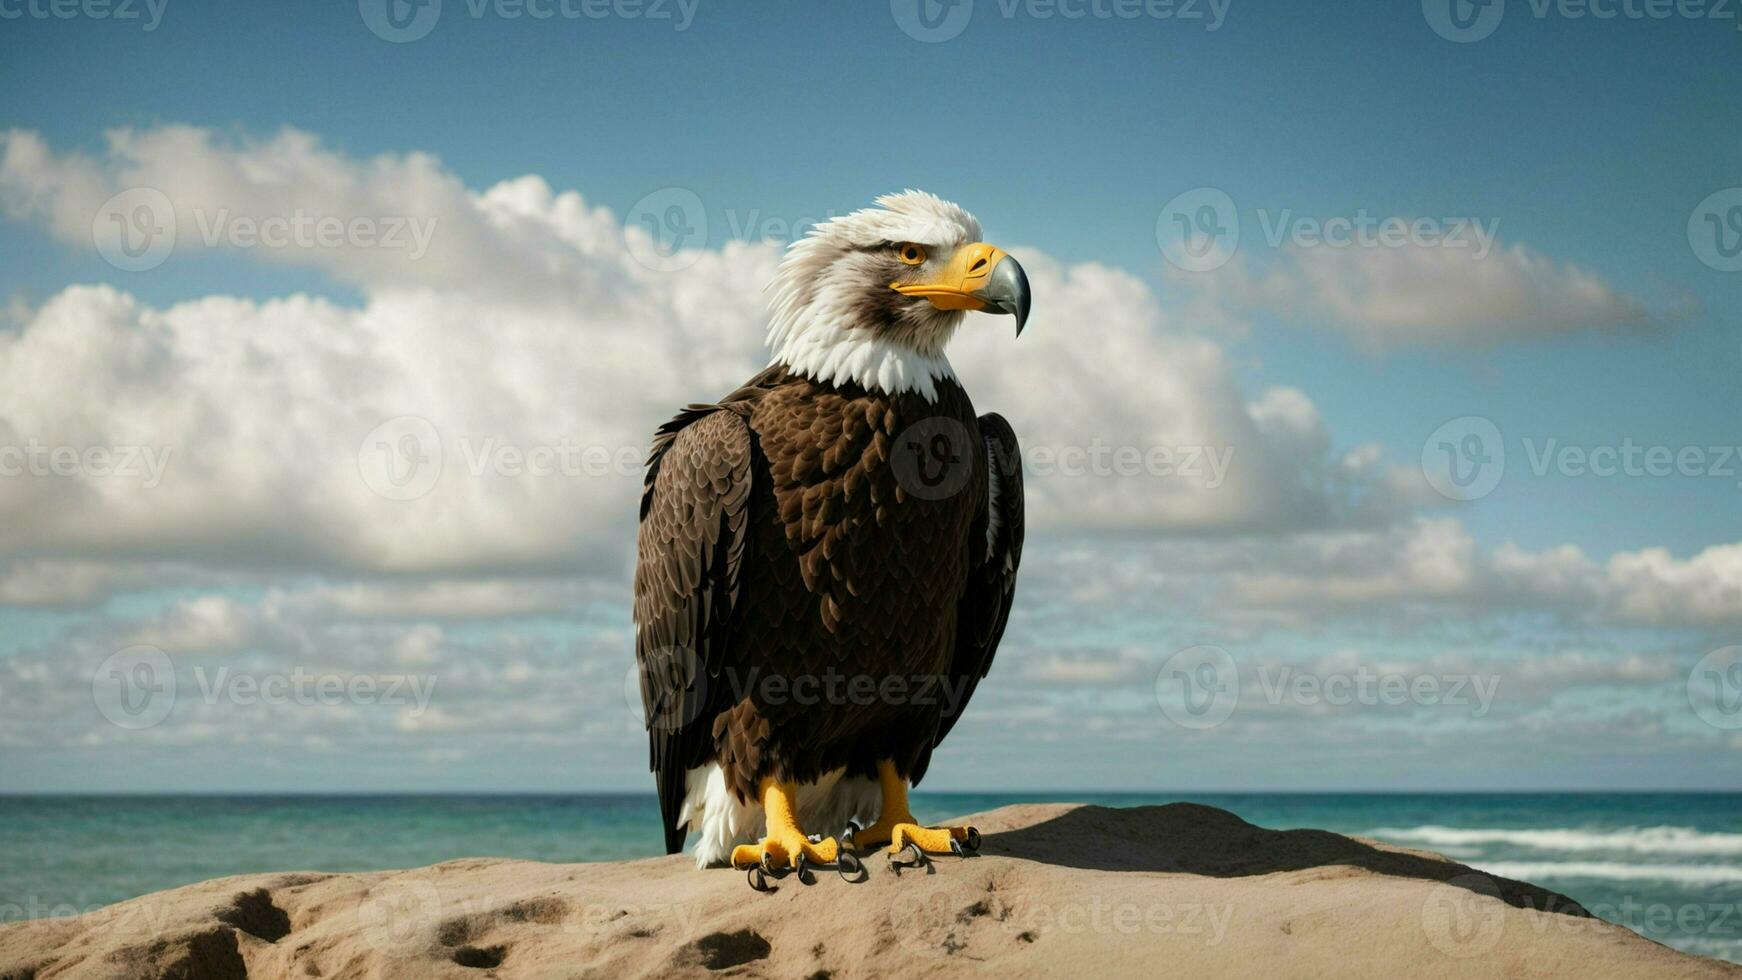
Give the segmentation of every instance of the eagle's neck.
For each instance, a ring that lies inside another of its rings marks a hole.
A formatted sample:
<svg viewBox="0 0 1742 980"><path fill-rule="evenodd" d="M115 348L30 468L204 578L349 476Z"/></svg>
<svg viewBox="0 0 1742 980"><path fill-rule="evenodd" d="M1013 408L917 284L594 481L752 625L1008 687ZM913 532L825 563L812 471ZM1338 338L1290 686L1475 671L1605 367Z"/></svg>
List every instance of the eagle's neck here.
<svg viewBox="0 0 1742 980"><path fill-rule="evenodd" d="M914 392L931 402L936 402L939 382L955 380L951 365L941 349L934 353L923 353L904 343L878 336L863 328L831 328L812 323L808 329L790 332L778 339L771 363L822 384L841 385L852 382L868 390L878 390L893 395Z"/></svg>

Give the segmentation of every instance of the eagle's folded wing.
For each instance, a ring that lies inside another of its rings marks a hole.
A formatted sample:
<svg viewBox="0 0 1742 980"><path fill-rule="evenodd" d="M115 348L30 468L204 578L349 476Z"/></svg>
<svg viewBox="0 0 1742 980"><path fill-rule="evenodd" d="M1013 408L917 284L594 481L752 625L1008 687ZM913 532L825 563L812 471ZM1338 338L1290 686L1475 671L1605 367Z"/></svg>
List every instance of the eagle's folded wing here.
<svg viewBox="0 0 1742 980"><path fill-rule="evenodd" d="M686 771L704 763L712 747L712 727L716 715L729 706L729 686L718 681L732 654L729 629L748 543L753 444L747 421L735 405L691 407L661 428L655 438L642 497L634 601L637 659L650 742L650 765L656 775L667 853L681 851L686 832L675 825L686 795Z"/></svg>
<svg viewBox="0 0 1742 980"><path fill-rule="evenodd" d="M973 523L968 543L970 554L968 582L958 606L955 652L947 683L961 694L953 703L945 703L931 747L940 744L964 711L980 680L987 674L1008 621L1022 549L1024 532L1024 502L1020 448L1014 431L1002 416L991 412L978 418L988 461L986 508ZM929 749L921 754L910 777L915 785L923 778L931 754Z"/></svg>

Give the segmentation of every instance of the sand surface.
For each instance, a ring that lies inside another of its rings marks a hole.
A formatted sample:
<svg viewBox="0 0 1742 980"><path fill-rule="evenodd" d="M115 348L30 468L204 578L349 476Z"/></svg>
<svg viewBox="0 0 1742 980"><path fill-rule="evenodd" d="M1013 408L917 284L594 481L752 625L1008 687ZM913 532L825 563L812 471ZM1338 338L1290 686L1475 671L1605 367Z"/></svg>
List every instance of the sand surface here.
<svg viewBox="0 0 1742 980"><path fill-rule="evenodd" d="M1592 917L1571 900L1532 885L1484 876L1445 858L1319 831L1270 832L1215 808L1177 804L1116 810L1074 805L1013 805L969 818L986 836L979 857L937 859L929 869L892 873L878 854L867 860L868 881L852 885L825 868L808 885L788 875L771 895L752 892L742 872L696 870L686 857L571 865L479 858L402 872L261 874L215 880L131 900L78 918L33 921L0 927L0 978L407 978L707 976L816 978L964 976L1401 977L1742 977L1742 967L1684 955Z"/></svg>

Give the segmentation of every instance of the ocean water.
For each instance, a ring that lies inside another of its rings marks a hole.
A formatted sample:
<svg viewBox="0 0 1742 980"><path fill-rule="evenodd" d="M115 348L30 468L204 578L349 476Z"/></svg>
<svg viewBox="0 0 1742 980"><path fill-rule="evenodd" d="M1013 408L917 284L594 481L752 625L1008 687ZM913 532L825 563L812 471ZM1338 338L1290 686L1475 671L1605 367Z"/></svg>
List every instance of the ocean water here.
<svg viewBox="0 0 1742 980"><path fill-rule="evenodd" d="M657 808L652 795L529 796L0 796L0 921L66 914L217 876L283 870L351 871L414 867L459 857L504 856L562 863L658 855ZM1483 871L1536 883L1568 895L1603 917L1682 950L1742 963L1742 794L933 794L915 793L914 808L919 819L932 820L1012 803L1065 799L1119 806L1189 800L1229 809L1253 823L1279 829L1317 827L1438 851Z"/></svg>

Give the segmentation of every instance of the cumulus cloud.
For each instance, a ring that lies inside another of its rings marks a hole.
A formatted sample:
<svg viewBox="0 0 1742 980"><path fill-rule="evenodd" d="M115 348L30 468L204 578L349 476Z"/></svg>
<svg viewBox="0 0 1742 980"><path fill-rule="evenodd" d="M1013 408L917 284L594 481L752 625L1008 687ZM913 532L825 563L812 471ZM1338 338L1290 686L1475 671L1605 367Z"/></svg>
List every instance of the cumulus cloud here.
<svg viewBox="0 0 1742 980"><path fill-rule="evenodd" d="M682 273L661 272L636 262L622 225L608 212L526 176L473 192L423 153L353 160L292 129L257 143L176 126L112 133L106 155L57 154L33 133L8 133L0 160L0 198L9 214L39 222L70 243L89 245L92 217L110 195L136 186L160 189L175 207L178 250L207 248L197 228L219 216L409 217L435 223L423 257L350 243L250 249L258 260L311 266L362 291L358 306L299 294L265 301L213 295L158 308L109 285L68 287L0 337L0 441L34 478L0 482L0 505L33 518L0 528L0 553L72 561L174 559L226 569L271 568L374 574L624 574L643 454L653 428L685 403L726 393L763 363L764 286L779 257L772 246L736 244L694 254ZM954 357L980 408L1009 414L1029 447L1033 527L1205 531L1317 527L1393 517L1397 509L1381 474L1338 455L1309 398L1292 389L1244 393L1222 349L1182 328L1140 279L1095 263L1067 265L1024 251L1040 302L1032 329L1015 345L993 318L971 317Z"/></svg>
<svg viewBox="0 0 1742 980"><path fill-rule="evenodd" d="M1235 584L1240 600L1259 606L1290 606L1366 613L1379 605L1418 605L1460 608L1476 616L1520 609L1545 611L1610 625L1698 628L1742 625L1742 544L1717 545L1682 559L1661 548L1618 552L1600 562L1571 545L1532 552L1511 543L1483 550L1460 523L1444 518L1411 522L1382 532L1306 535L1281 551L1278 567L1241 576Z"/></svg>
<svg viewBox="0 0 1742 980"><path fill-rule="evenodd" d="M1261 268L1241 257L1212 272L1175 276L1176 281L1200 290L1224 306L1248 313L1263 311L1291 321L1303 321L1337 331L1368 348L1478 345L1591 330L1644 329L1658 321L1642 301L1576 264L1557 261L1519 243L1480 255L1473 250L1407 243L1394 247L1285 246Z"/></svg>
<svg viewBox="0 0 1742 980"><path fill-rule="evenodd" d="M1273 535L1057 542L1041 561L1024 564L1025 587L1096 618L1132 615L1159 606L1202 626L1198 637L1179 646L1282 630L1294 635L1314 635L1333 624L1398 631L1454 628L1464 635L1507 632L1518 615L1542 616L1571 630L1618 627L1686 630L1700 643L1742 623L1742 544L1721 544L1681 557L1661 548L1621 551L1600 559L1571 544L1534 550L1513 543L1485 546L1456 518L1419 516L1381 526L1340 528Z"/></svg>

